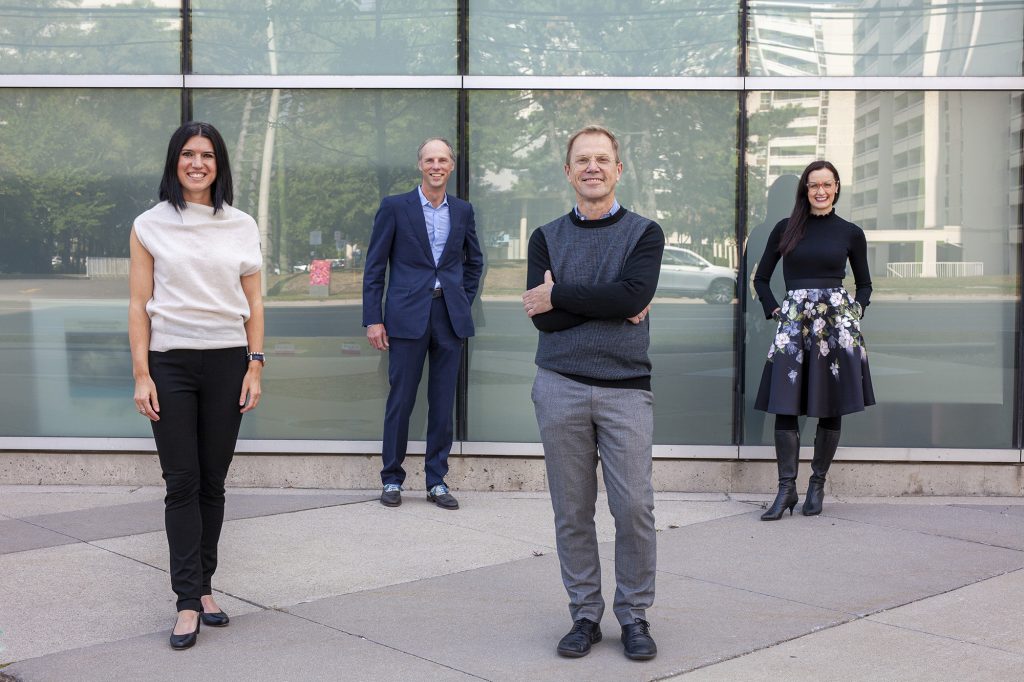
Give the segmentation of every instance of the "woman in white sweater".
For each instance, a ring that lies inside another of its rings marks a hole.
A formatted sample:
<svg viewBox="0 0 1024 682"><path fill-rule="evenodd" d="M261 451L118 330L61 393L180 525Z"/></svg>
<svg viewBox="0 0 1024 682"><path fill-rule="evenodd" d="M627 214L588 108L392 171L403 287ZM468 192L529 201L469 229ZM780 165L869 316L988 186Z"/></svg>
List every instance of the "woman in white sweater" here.
<svg viewBox="0 0 1024 682"><path fill-rule="evenodd" d="M136 218L130 237L130 284L129 329L137 411L150 421L166 486L165 511L172 588L177 596L178 617L169 640L175 650L194 646L201 625L224 627L230 620L212 597L211 580L217 564L217 546L224 515L224 483L233 454L242 415L256 407L260 400L264 328L260 273L262 261L257 224L250 216L232 207L233 193L227 150L221 135L208 123L190 122L180 127L171 137L159 193L160 203Z"/></svg>

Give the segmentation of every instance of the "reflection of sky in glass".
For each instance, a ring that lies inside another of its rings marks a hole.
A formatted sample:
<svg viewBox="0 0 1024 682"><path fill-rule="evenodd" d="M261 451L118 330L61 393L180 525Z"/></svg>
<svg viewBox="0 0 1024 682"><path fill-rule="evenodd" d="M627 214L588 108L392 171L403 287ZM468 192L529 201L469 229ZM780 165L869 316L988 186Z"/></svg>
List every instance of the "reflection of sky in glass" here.
<svg viewBox="0 0 1024 682"><path fill-rule="evenodd" d="M736 0L668 0L658 3L636 0L581 3L574 0L529 0L513 3L502 0L469 0L469 72L474 75L595 76L728 76L736 74L738 38L736 30L739 4Z"/></svg>
<svg viewBox="0 0 1024 682"><path fill-rule="evenodd" d="M1024 24L1024 2L957 3L948 5L910 6L890 0L874 0L809 3L783 2L762 2L755 0L750 3L749 22L749 72L753 75L793 76L971 76L1021 75L1022 61L1021 29Z"/></svg>

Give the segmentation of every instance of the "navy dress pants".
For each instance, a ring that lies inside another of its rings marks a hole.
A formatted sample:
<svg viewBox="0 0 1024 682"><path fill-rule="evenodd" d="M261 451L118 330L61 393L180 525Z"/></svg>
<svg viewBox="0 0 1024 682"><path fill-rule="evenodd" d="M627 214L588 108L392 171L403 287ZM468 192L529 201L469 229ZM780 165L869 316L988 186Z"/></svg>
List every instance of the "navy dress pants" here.
<svg viewBox="0 0 1024 682"><path fill-rule="evenodd" d="M211 593L211 580L217 566L217 547L224 516L224 483L233 455L241 420L239 401L242 382L248 367L244 347L209 350L174 350L149 353L150 374L156 384L160 421L151 422L166 488L165 505L165 523L170 556L171 587L177 596L177 610L201 610L200 596Z"/></svg>
<svg viewBox="0 0 1024 682"><path fill-rule="evenodd" d="M395 483L400 485L404 482L406 473L402 467L408 443L409 422L422 374L425 359L429 356L427 437L426 443L425 476L427 489L443 482L448 470L447 460L453 441L453 412L462 346L462 341L453 330L443 297L432 298L428 327L424 335L416 339L389 338L389 363L388 367L390 388L386 406L383 438L381 479L383 484Z"/></svg>

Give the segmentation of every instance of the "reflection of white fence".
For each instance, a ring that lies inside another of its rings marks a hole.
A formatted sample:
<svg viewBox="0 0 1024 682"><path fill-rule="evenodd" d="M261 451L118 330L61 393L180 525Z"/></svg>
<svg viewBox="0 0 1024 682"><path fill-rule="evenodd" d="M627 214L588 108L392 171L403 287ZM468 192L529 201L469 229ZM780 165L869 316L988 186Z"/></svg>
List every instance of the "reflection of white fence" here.
<svg viewBox="0 0 1024 682"><path fill-rule="evenodd" d="M935 262L935 278L954 278L984 276L984 262ZM924 262L893 262L886 265L887 277L904 278L924 278Z"/></svg>
<svg viewBox="0 0 1024 682"><path fill-rule="evenodd" d="M128 277L130 260L126 258L94 257L88 257L86 260L86 273L89 278L124 278Z"/></svg>

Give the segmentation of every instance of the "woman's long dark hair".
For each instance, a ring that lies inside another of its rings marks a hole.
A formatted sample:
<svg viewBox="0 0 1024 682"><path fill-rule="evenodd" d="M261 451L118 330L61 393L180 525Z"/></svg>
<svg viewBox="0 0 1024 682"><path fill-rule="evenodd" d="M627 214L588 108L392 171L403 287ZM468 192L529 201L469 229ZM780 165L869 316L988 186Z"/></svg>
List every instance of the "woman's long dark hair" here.
<svg viewBox="0 0 1024 682"><path fill-rule="evenodd" d="M805 235L807 221L811 213L807 187L809 174L817 170L828 169L833 174L836 185L835 193L833 197L833 207L840 197L840 179L838 171L833 164L825 160L819 160L811 163L807 166L800 177L796 190L795 204L785 229L781 237L779 250L782 255L786 255L793 250Z"/></svg>
<svg viewBox="0 0 1024 682"><path fill-rule="evenodd" d="M221 209L225 203L231 205L233 201L233 185L227 148L220 133L210 123L190 121L179 127L172 135L169 142L164 170L159 189L159 199L170 203L181 210L187 207L177 173L179 157L184 146L192 137L199 136L209 139L213 147L216 165L216 176L211 187L211 194L215 213Z"/></svg>

